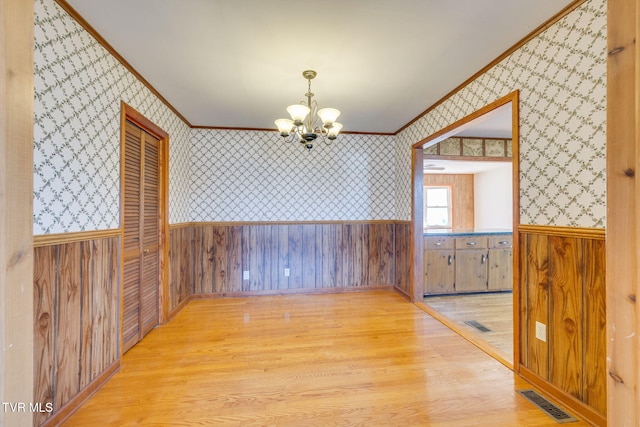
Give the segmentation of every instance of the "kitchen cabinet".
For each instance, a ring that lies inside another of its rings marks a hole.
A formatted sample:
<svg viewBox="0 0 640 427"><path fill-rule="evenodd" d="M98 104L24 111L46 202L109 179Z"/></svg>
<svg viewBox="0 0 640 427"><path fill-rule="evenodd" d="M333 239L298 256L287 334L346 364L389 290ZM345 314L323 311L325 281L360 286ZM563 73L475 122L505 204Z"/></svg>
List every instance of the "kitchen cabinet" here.
<svg viewBox="0 0 640 427"><path fill-rule="evenodd" d="M455 266L454 237L432 237L430 238L425 238L424 266L427 273L425 280L425 292L431 294L442 294L454 292L455 274Z"/></svg>
<svg viewBox="0 0 640 427"><path fill-rule="evenodd" d="M490 236L488 242L489 249L488 252L488 290L492 291L507 290L512 290L513 274L512 235L499 235L497 236Z"/></svg>
<svg viewBox="0 0 640 427"><path fill-rule="evenodd" d="M487 290L487 279L488 275L487 266L487 236L473 236L471 237L455 237L455 255L456 259L455 280L455 286L456 292L478 292Z"/></svg>
<svg viewBox="0 0 640 427"><path fill-rule="evenodd" d="M424 295L512 290L513 263L512 248L512 233L491 234L473 233L453 234L447 235L428 235L424 237Z"/></svg>

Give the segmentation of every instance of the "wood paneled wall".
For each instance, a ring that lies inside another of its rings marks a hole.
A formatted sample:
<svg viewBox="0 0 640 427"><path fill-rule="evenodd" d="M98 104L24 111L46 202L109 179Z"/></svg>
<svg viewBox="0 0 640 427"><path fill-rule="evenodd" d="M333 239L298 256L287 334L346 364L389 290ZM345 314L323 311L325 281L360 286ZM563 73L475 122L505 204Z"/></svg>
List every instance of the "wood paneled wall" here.
<svg viewBox="0 0 640 427"><path fill-rule="evenodd" d="M409 300L413 299L414 290L412 287L412 269L413 265L411 232L413 225L410 223L396 223L394 237L395 235L395 289L404 294Z"/></svg>
<svg viewBox="0 0 640 427"><path fill-rule="evenodd" d="M170 311L174 310L190 295L272 293L291 292L297 290L310 290L365 287L396 286L407 292L410 274L402 272L409 267L408 261L404 261L409 248L409 225L390 222L374 222L370 223L348 223L248 224L237 225L221 224L192 224L171 228L169 250L170 300ZM396 275L396 265L399 258L401 270ZM243 279L243 271L248 271L248 280ZM289 269L289 277L284 274L285 268ZM396 233L396 229L401 229L400 237Z"/></svg>
<svg viewBox="0 0 640 427"><path fill-rule="evenodd" d="M452 221L453 229L474 229L474 176L471 174L461 174L457 175L449 174L424 174L424 185L447 185L452 187Z"/></svg>
<svg viewBox="0 0 640 427"><path fill-rule="evenodd" d="M85 241L34 247L34 402L41 403L43 408L48 404L52 404L54 413L35 413L34 424L39 425L47 421L53 424L59 413L64 411L65 406L82 395L98 379L111 370L119 359L120 322L119 307L120 237L111 237Z"/></svg>
<svg viewBox="0 0 640 427"><path fill-rule="evenodd" d="M571 230L559 231L550 227L527 227L526 232L520 231L521 333L521 360L525 375L531 373L546 381L555 388L574 398L595 412L593 422L600 424L606 420L606 370L605 249L604 232L575 233ZM546 325L546 342L536 338L536 322Z"/></svg>
<svg viewBox="0 0 640 427"><path fill-rule="evenodd" d="M169 259L168 263L169 267L168 301L169 307L169 319L181 305L186 302L188 297L193 293L194 286L195 256L194 252L195 248L195 242L194 237L195 227L189 225L176 228L170 228L169 235Z"/></svg>

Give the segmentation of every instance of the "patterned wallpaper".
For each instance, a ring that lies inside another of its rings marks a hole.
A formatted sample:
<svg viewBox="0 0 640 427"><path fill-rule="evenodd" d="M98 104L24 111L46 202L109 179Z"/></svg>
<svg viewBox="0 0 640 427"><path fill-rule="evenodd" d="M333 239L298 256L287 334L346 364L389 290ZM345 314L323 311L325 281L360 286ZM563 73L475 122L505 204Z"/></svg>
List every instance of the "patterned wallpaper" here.
<svg viewBox="0 0 640 427"><path fill-rule="evenodd" d="M409 219L411 215L411 188L410 145L426 137L516 89L520 89L520 175L521 197L520 222L526 224L593 227L604 227L606 219L605 193L606 189L605 151L606 135L606 0L588 0L568 15L505 59L399 134L397 138L398 152L396 179L396 193L397 213L399 219Z"/></svg>
<svg viewBox="0 0 640 427"><path fill-rule="evenodd" d="M192 129L191 168L191 221L259 221L374 220L395 218L395 177L394 172L395 144L392 136L342 134L330 147L318 142L310 152L297 143L285 144L277 132Z"/></svg>
<svg viewBox="0 0 640 427"><path fill-rule="evenodd" d="M120 144L120 101L123 100L170 134L170 223L189 221L189 128L52 0L36 0L34 23L35 110L34 143L34 234L44 234L117 228L119 224Z"/></svg>
<svg viewBox="0 0 640 427"><path fill-rule="evenodd" d="M395 219L408 220L411 216L411 145L515 89L521 89L520 151L521 155L521 222L527 224L603 227L605 223L605 136L606 0L590 0L396 136L342 135L331 148L318 144L310 153L295 144L285 145L274 132L190 129L52 0L35 0L35 71L34 234L42 234L115 228L119 226L119 128L120 100L124 100L170 134L170 222L205 221L249 221Z"/></svg>

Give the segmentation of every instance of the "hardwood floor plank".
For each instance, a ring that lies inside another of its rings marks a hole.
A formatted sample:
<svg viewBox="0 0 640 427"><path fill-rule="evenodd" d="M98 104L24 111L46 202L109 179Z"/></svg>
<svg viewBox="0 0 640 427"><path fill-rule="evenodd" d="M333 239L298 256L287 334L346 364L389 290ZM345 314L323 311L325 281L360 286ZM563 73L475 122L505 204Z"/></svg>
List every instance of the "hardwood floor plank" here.
<svg viewBox="0 0 640 427"><path fill-rule="evenodd" d="M323 425L555 426L555 422L516 393L515 389L532 388L505 367L394 292L388 291L369 291L345 294L269 296L191 301L170 323L156 328L122 358L121 370L76 413L66 422L66 426L106 425L276 425L280 426ZM582 421L573 426L586 426Z"/></svg>
<svg viewBox="0 0 640 427"><path fill-rule="evenodd" d="M464 336L504 364L509 367L513 367L513 296L511 292L499 292L495 293L465 294L424 297L423 303L432 309L427 312L438 318L457 332ZM482 332L465 322L476 321L490 330Z"/></svg>

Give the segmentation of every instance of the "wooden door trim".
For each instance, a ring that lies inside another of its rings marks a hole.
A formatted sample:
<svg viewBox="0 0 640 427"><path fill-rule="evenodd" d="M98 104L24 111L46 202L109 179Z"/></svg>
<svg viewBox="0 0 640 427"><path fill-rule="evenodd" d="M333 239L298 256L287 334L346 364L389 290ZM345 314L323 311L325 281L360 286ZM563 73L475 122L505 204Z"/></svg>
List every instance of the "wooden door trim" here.
<svg viewBox="0 0 640 427"><path fill-rule="evenodd" d="M169 134L126 103L121 100L121 111L120 158L121 164L120 177L121 181L120 188L120 227L122 231L121 242L121 257L124 256L124 176L125 153L124 146L126 136L126 122L129 121L158 138L159 142L159 178L160 182L159 195L159 212L160 218L159 235L158 266L159 274L158 281L159 287L158 292L159 324L167 323L168 317L168 246L169 220L168 216L169 210L168 190L169 184ZM120 355L123 351L124 299L124 263L121 258L120 275Z"/></svg>
<svg viewBox="0 0 640 427"><path fill-rule="evenodd" d="M411 294L415 303L421 301L424 287L423 278L424 267L422 254L424 250L423 246L423 227L422 223L423 209L422 205L424 176L423 169L424 146L429 143L434 143L445 139L455 133L458 128L467 124L477 118L511 102L512 108L512 193L513 215L513 297L514 361L513 365L515 372L519 372L521 355L520 348L520 300L519 277L519 237L517 232L519 224L520 201L519 164L519 90L515 90L420 141L412 145L412 230L411 245L413 264L411 270L412 277L411 286Z"/></svg>

